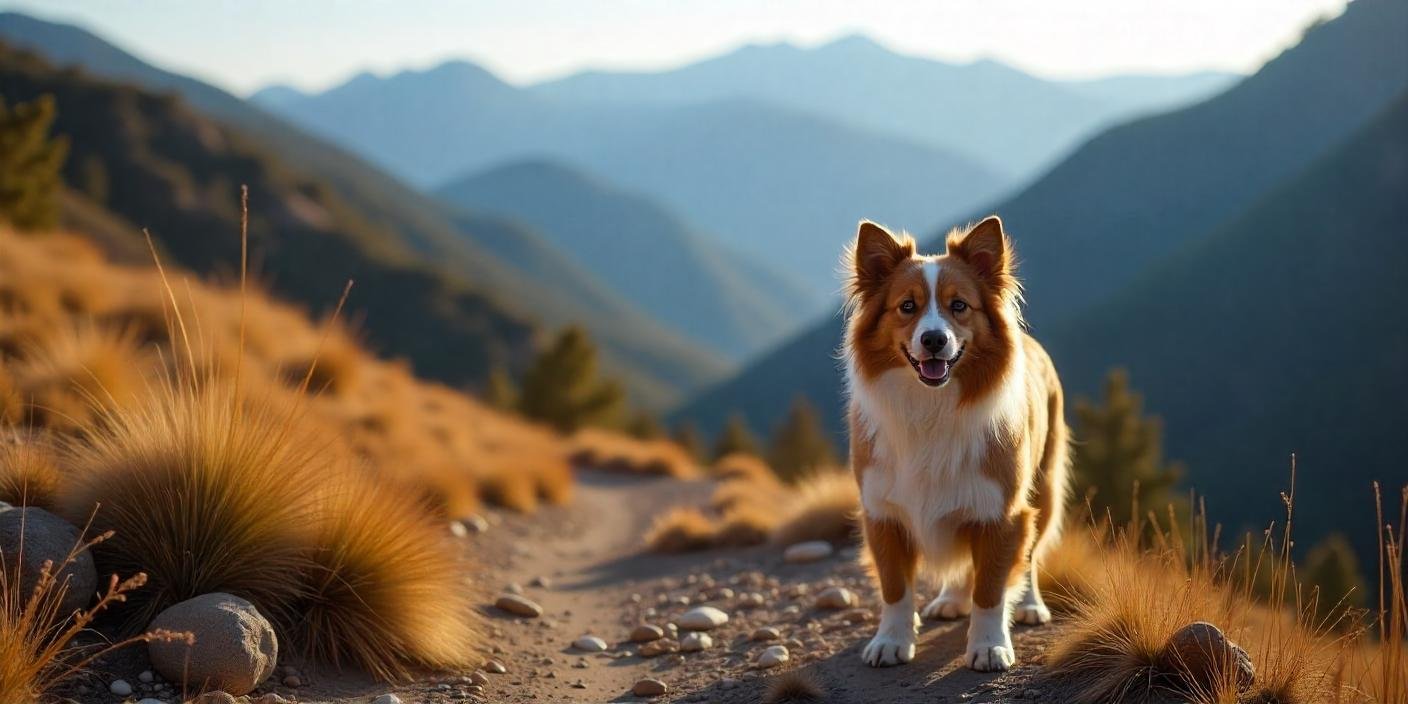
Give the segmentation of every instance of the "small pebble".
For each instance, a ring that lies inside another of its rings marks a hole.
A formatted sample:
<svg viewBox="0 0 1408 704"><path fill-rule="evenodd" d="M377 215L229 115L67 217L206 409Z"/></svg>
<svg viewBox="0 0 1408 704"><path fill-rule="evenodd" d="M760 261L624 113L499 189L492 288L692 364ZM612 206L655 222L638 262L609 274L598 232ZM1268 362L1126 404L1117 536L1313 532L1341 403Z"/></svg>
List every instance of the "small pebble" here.
<svg viewBox="0 0 1408 704"><path fill-rule="evenodd" d="M647 697L652 697L664 695L668 692L668 686L662 681L651 678L645 678L636 682L632 689L632 693L636 696Z"/></svg>
<svg viewBox="0 0 1408 704"><path fill-rule="evenodd" d="M469 531L465 525L459 521L451 521L449 524L449 530L452 535L457 538L467 538L469 535Z"/></svg>
<svg viewBox="0 0 1408 704"><path fill-rule="evenodd" d="M282 682L284 686L292 688L298 688L304 686L300 676L296 675L288 675L283 678Z"/></svg>
<svg viewBox="0 0 1408 704"><path fill-rule="evenodd" d="M826 541L807 541L789 546L784 552L783 558L785 562L795 564L810 563L830 557L834 551L833 545Z"/></svg>
<svg viewBox="0 0 1408 704"><path fill-rule="evenodd" d="M128 696L133 693L133 686L124 680L119 679L112 682L109 686L109 691L114 695L122 697Z"/></svg>
<svg viewBox="0 0 1408 704"><path fill-rule="evenodd" d="M767 641L777 640L781 638L781 634L779 630L773 627L763 627L754 631L751 636L751 640L760 642Z"/></svg>
<svg viewBox="0 0 1408 704"><path fill-rule="evenodd" d="M660 639L665 635L664 630L658 626L650 624L642 624L634 628L630 635L631 642L648 642Z"/></svg>
<svg viewBox="0 0 1408 704"><path fill-rule="evenodd" d="M483 671L494 674L505 674L507 670L504 664L497 660L488 660L482 667Z"/></svg>
<svg viewBox="0 0 1408 704"><path fill-rule="evenodd" d="M403 701L399 697L394 694L387 693L380 696L373 700L372 704L403 704Z"/></svg>
<svg viewBox="0 0 1408 704"><path fill-rule="evenodd" d="M681 615L675 622L680 629L695 630L709 630L726 624L730 618L726 613L714 607L702 606L690 610Z"/></svg>
<svg viewBox="0 0 1408 704"><path fill-rule="evenodd" d="M854 593L843 587L829 587L817 595L815 604L817 608L828 609L842 609L851 607L855 604L856 598Z"/></svg>
<svg viewBox="0 0 1408 704"><path fill-rule="evenodd" d="M608 649L608 644L602 639L598 637L590 635L585 635L573 641L573 647L579 650L587 652L602 652Z"/></svg>
<svg viewBox="0 0 1408 704"><path fill-rule="evenodd" d="M770 668L788 662L790 657L787 647L780 645L767 647L760 655L757 663L760 668Z"/></svg>
<svg viewBox="0 0 1408 704"><path fill-rule="evenodd" d="M524 617L533 618L540 617L544 609L536 603L518 594L508 593L499 596L495 602L496 607L512 614Z"/></svg>
<svg viewBox="0 0 1408 704"><path fill-rule="evenodd" d="M154 681L154 677L153 673L149 670L145 670L138 674L139 681L145 683L151 683Z"/></svg>
<svg viewBox="0 0 1408 704"><path fill-rule="evenodd" d="M680 641L680 651L688 653L693 652L698 652L709 649L713 646L712 638L706 633L698 632L689 634Z"/></svg>

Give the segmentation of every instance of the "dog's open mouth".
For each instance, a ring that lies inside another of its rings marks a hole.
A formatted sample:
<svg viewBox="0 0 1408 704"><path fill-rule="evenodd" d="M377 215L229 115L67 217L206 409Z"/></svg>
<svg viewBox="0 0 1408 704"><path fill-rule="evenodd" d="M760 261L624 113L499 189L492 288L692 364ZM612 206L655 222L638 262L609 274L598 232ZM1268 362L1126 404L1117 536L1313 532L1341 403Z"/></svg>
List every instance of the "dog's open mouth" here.
<svg viewBox="0 0 1408 704"><path fill-rule="evenodd" d="M901 352L916 372L921 382L932 387L938 387L944 385L950 378L952 369L962 356L967 346L962 347L952 359L931 358L920 361L911 355L902 344Z"/></svg>

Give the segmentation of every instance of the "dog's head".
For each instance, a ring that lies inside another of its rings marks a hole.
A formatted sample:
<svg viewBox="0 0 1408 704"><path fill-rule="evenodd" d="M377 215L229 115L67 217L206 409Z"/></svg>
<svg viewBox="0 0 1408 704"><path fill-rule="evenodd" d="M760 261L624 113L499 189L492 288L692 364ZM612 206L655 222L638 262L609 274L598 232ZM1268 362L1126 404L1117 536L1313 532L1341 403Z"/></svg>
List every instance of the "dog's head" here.
<svg viewBox="0 0 1408 704"><path fill-rule="evenodd" d="M980 394L998 382L1006 370L1018 339L1020 287L1015 277L1012 247L999 218L991 216L965 231L955 230L948 235L946 254L929 256L917 254L914 240L907 235L897 238L877 224L863 221L843 264L849 271L847 295L850 318L847 343L858 372L869 379L894 369L912 368L917 382L937 389L957 379L965 397Z"/></svg>

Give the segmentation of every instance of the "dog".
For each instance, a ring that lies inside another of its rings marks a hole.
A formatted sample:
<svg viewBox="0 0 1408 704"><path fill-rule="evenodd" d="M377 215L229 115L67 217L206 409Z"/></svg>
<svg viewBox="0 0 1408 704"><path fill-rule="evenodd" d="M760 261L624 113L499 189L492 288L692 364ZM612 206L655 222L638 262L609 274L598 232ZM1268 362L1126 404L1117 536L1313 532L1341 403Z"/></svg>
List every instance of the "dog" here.
<svg viewBox="0 0 1408 704"><path fill-rule="evenodd" d="M1037 585L1036 560L1059 539L1068 480L1068 436L1060 381L1048 354L1024 329L1012 245L999 218L992 215L970 228L949 233L944 255L919 255L912 237L896 237L875 222L862 222L842 262L846 283L846 328L842 351L847 374L850 460L861 495L864 536L885 603L876 633L863 650L862 659L871 666L899 665L913 660L917 638L915 580L921 564L943 584L940 594L922 609L923 618L956 619L970 614L965 659L969 669L1002 672L1016 662L1009 623L1044 624L1051 618Z"/></svg>

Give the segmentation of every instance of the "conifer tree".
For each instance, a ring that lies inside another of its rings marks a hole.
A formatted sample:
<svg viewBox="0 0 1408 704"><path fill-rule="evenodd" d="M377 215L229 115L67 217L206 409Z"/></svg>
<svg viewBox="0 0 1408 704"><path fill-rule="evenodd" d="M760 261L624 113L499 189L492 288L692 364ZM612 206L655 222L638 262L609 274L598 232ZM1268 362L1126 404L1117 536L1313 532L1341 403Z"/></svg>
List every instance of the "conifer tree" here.
<svg viewBox="0 0 1408 704"><path fill-rule="evenodd" d="M733 414L729 418L724 428L716 440L712 454L715 461L730 454L737 453L759 455L759 444L756 438L749 429L746 422L740 414Z"/></svg>
<svg viewBox="0 0 1408 704"><path fill-rule="evenodd" d="M584 426L620 427L625 409L625 395L620 383L600 377L597 348L585 331L577 326L569 326L560 333L549 347L540 353L524 377L521 388L520 409L525 416L544 422L563 432L572 432Z"/></svg>
<svg viewBox="0 0 1408 704"><path fill-rule="evenodd" d="M1162 425L1158 417L1142 415L1142 397L1130 389L1128 374L1121 368L1108 373L1100 406L1082 398L1076 403L1073 454L1073 465L1076 490L1090 496L1096 520L1104 520L1107 510L1117 525L1129 522L1133 516L1136 496L1140 518L1150 510L1161 516L1174 500L1171 490L1183 472L1178 464L1165 463L1162 445Z"/></svg>
<svg viewBox="0 0 1408 704"><path fill-rule="evenodd" d="M786 419L775 430L769 448L768 460L774 471L784 480L793 481L821 467L834 464L836 460L836 452L820 423L815 409L805 397L799 396L794 399Z"/></svg>
<svg viewBox="0 0 1408 704"><path fill-rule="evenodd" d="M1318 618L1333 621L1337 612L1346 608L1359 607L1364 604L1366 590L1353 548L1342 534L1332 532L1311 548L1304 561L1304 568L1300 573L1301 582L1308 587L1319 589L1316 604L1316 614Z"/></svg>
<svg viewBox="0 0 1408 704"><path fill-rule="evenodd" d="M0 218L17 228L25 230L39 230L51 228L58 224L60 211L61 169L68 152L68 143L63 137L50 137L49 132L55 118L55 106L52 96L45 95L27 103L19 103L10 108L0 98Z"/></svg>
<svg viewBox="0 0 1408 704"><path fill-rule="evenodd" d="M504 367L495 365L490 371L485 394L485 400L493 408L507 412L518 411L520 401L519 392L510 375Z"/></svg>

